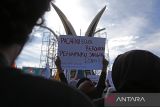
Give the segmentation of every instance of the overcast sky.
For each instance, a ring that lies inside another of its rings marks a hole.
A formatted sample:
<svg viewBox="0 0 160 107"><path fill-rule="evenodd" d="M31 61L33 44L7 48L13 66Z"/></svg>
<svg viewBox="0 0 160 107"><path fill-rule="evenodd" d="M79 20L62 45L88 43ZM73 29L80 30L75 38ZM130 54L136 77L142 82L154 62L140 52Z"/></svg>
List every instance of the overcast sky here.
<svg viewBox="0 0 160 107"><path fill-rule="evenodd" d="M112 63L117 55L132 49L145 49L150 51L159 56L160 56L160 21L159 23L160 17L160 0L56 0L55 4L60 8L67 17L75 29L78 36L80 33L80 28L83 36L87 28L92 20L99 11L101 9L106 5L107 7L98 24L97 28L106 28L108 40L109 54ZM27 44L25 48L20 56L17 61L17 66L39 66L41 43L41 35L36 34ZM62 24L57 14L53 8L52 8L50 12L45 15L46 21L47 26L54 30L56 32L63 34L65 34Z"/></svg>

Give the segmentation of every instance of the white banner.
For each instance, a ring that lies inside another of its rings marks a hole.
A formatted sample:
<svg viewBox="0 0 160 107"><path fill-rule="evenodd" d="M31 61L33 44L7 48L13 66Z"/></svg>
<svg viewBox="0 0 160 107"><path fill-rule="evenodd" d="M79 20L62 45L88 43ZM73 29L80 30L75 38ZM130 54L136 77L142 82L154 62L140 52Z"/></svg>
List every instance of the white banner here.
<svg viewBox="0 0 160 107"><path fill-rule="evenodd" d="M58 44L58 56L60 57L61 61L62 70L63 69L73 69L90 70L95 70L102 69L102 59L104 55L105 49L105 38L90 37L80 36L75 36L63 35L59 37Z"/></svg>

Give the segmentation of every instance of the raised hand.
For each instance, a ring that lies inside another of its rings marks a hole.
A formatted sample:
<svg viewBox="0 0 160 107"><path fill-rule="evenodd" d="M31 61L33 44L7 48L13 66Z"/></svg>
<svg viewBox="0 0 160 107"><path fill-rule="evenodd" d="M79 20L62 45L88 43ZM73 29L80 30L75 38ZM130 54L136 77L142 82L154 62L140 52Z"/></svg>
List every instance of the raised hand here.
<svg viewBox="0 0 160 107"><path fill-rule="evenodd" d="M55 64L57 68L57 69L61 70L61 61L59 56L57 56L55 63Z"/></svg>
<svg viewBox="0 0 160 107"><path fill-rule="evenodd" d="M104 56L102 62L103 66L102 71L106 71L108 64L109 64L108 60L104 59L106 58Z"/></svg>

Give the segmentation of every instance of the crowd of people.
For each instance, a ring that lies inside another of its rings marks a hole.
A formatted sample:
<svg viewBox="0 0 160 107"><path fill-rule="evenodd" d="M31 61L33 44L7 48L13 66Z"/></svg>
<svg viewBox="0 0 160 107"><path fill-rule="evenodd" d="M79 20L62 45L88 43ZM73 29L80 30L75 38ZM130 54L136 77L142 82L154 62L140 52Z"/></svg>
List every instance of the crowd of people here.
<svg viewBox="0 0 160 107"><path fill-rule="evenodd" d="M78 90L79 90L89 97L94 103L96 106L100 107L104 106L104 97L106 97L106 96L102 94L117 93L159 93L160 89L158 83L160 79L159 77L160 73L160 58L152 53L146 50L132 50L119 55L118 55L113 64L112 69L112 78L114 86L111 86L108 80L106 82L106 74L108 63L107 59L103 59L103 66L97 86L94 86L93 82L88 78L83 78L79 80L76 86ZM59 76L60 74L60 80L68 84L66 81L64 73L63 73L60 65L61 65L59 57L58 57L56 61L56 65L59 72L60 71Z"/></svg>
<svg viewBox="0 0 160 107"><path fill-rule="evenodd" d="M106 79L108 62L104 57L102 63L103 65L99 80L96 86L89 78L83 78L78 81L75 88L70 86L65 76L61 67L61 61L58 56L55 63L59 72L61 82L56 81L40 77L36 77L32 75L22 73L21 69L13 68L12 66L24 47L34 26L38 24L43 24L43 16L50 8L51 0L1 0L0 7L0 15L1 23L0 29L1 33L0 42L0 81L1 85L0 89L1 97L1 105L21 107L36 106L40 105L46 107L53 105L53 106L64 107L104 107L104 90L107 93L160 93L160 85L158 85L160 80L160 58L152 53L146 50L132 50L124 53L118 56L115 60L113 64L112 71L112 78L115 89L114 90Z"/></svg>
<svg viewBox="0 0 160 107"><path fill-rule="evenodd" d="M105 84L107 71L108 62L104 57L102 63L103 64L102 71L100 75L98 83L97 83L95 87L95 83L93 81L86 77L79 79L79 80L76 85L76 88L86 94L91 100L96 99L101 97L104 90L106 86L106 82ZM55 63L57 67L57 69L59 73L58 72L60 79L60 81L69 85L69 84L61 67L61 61L59 57L57 57L57 61L56 59Z"/></svg>

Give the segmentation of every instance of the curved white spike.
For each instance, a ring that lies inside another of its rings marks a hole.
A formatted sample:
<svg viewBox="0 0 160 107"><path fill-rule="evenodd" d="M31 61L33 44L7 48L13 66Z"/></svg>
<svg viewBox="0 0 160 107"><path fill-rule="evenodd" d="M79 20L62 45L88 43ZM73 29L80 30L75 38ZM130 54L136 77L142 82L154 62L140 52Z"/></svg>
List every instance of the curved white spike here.
<svg viewBox="0 0 160 107"><path fill-rule="evenodd" d="M87 30L85 34L85 36L89 36L90 37L94 36L97 25L103 13L106 8L106 6L103 8L102 9L95 17L92 21Z"/></svg>
<svg viewBox="0 0 160 107"><path fill-rule="evenodd" d="M51 3L53 7L59 16L62 22L67 35L72 35L76 36L76 33L73 27L67 18L61 10L53 3Z"/></svg>

